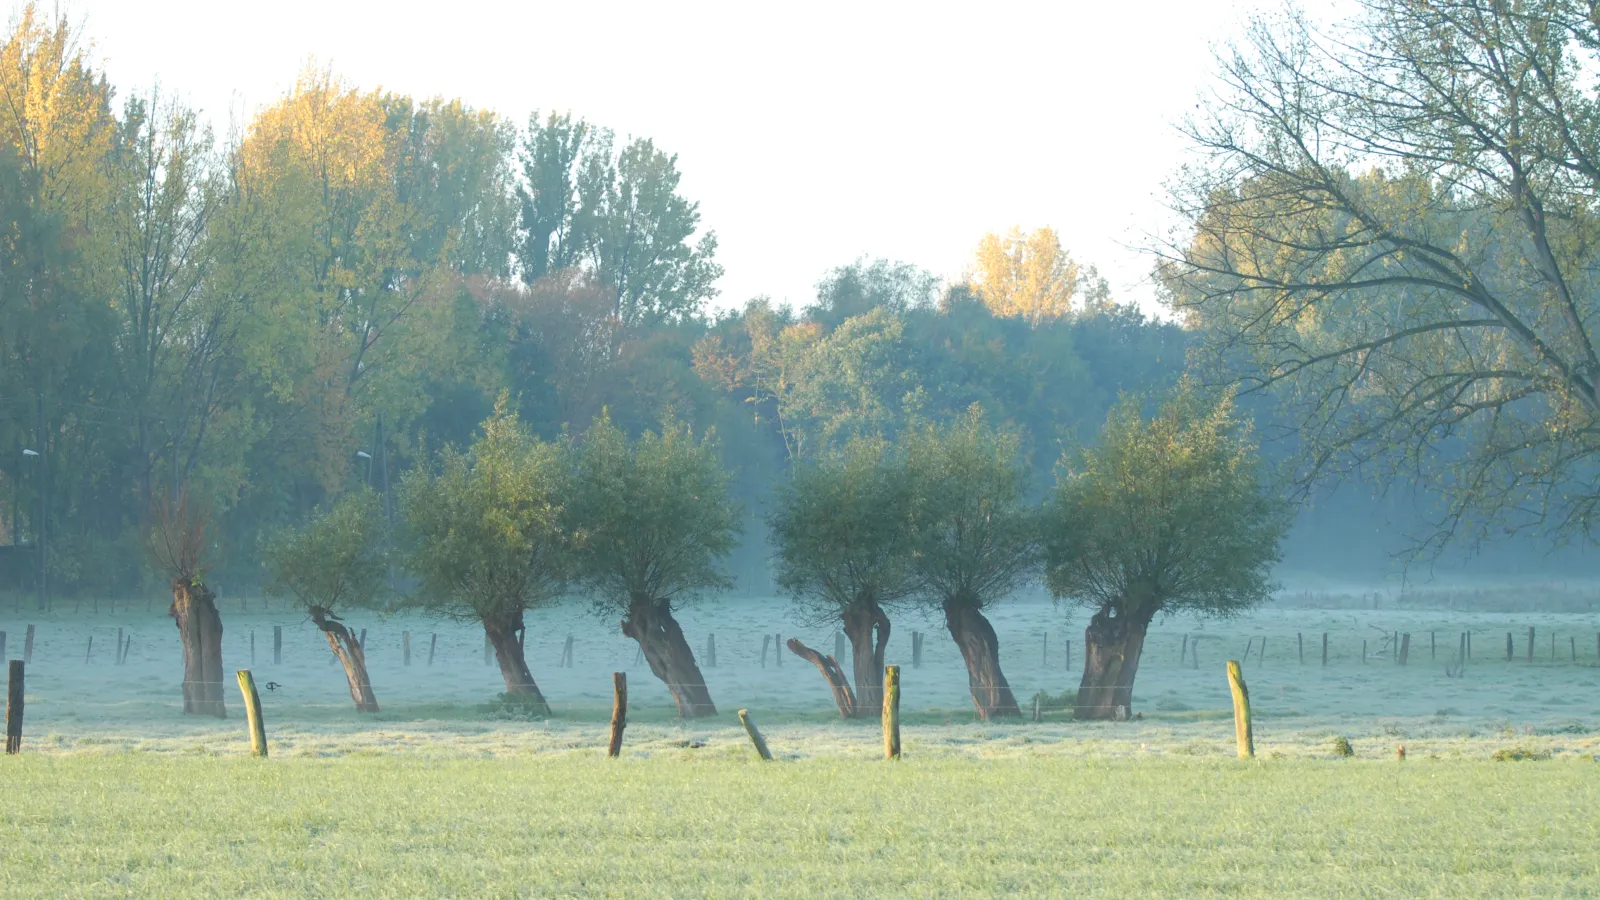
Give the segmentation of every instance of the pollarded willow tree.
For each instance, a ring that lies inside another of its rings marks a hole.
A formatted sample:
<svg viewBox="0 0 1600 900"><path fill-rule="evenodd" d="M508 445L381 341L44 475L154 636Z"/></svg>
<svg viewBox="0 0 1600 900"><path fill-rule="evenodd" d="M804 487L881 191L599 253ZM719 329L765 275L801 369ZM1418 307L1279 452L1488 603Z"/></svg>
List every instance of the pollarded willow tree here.
<svg viewBox="0 0 1600 900"><path fill-rule="evenodd" d="M1172 304L1202 334L1214 366L1245 389L1270 391L1287 412L1283 420L1303 450L1301 484L1364 469L1385 479L1408 477L1436 486L1443 501L1418 549L1530 529L1593 537L1600 500L1594 476L1600 449L1600 354L1592 333L1600 310L1600 81L1600 20L1591 4L1566 0L1365 0L1351 21L1322 31L1294 16L1259 21L1220 62L1222 87L1187 129L1203 157L1186 170L1177 199L1191 228L1162 254Z"/></svg>
<svg viewBox="0 0 1600 900"><path fill-rule="evenodd" d="M378 494L365 488L342 497L330 508L299 528L285 529L266 540L261 552L266 573L265 592L278 596L292 596L324 634L332 653L342 664L353 701L360 712L379 712L379 706L366 669L363 647L339 614L353 608L371 608L385 590L388 573L387 524Z"/></svg>
<svg viewBox="0 0 1600 900"><path fill-rule="evenodd" d="M523 696L548 714L549 708L527 665L523 651L526 611L549 604L561 596L572 574L572 542L560 519L571 487L568 456L562 446L534 439L522 426L503 394L494 415L483 423L481 435L466 452L448 449L441 454L438 472L412 471L402 482L400 493L406 566L420 581L412 604L441 614L480 621L492 646L509 694Z"/></svg>
<svg viewBox="0 0 1600 900"><path fill-rule="evenodd" d="M967 665L971 696L982 719L1020 715L1018 703L1000 667L998 637L983 612L1035 576L1037 557L1035 514L1024 503L1026 472L1021 460L1017 435L994 429L985 422L981 409L974 407L965 415L943 427L925 426L903 438L914 491L912 548L920 600L939 610Z"/></svg>
<svg viewBox="0 0 1600 900"><path fill-rule="evenodd" d="M603 614L622 614L621 632L638 644L653 673L667 685L684 719L714 715L716 710L690 647L672 610L705 589L731 585L717 563L731 551L740 528L738 511L728 496L729 475L718 459L716 444L709 436L698 439L684 426L668 422L659 434L649 431L632 441L603 414L585 433L577 453L574 484L567 510L570 531L582 536L578 546L579 576Z"/></svg>
<svg viewBox="0 0 1600 900"><path fill-rule="evenodd" d="M169 610L179 633L184 663L182 690L185 713L226 717L221 646L223 628L215 594L204 579L212 542L209 504L193 500L186 491L157 501L145 533L146 551L152 563L170 579L173 600Z"/></svg>
<svg viewBox="0 0 1600 900"><path fill-rule="evenodd" d="M794 597L799 608L814 623L839 622L851 644L854 681L853 702L840 710L845 716L876 716L881 706L885 648L891 631L886 608L912 595L918 584L912 558L911 514L915 488L903 454L881 439L862 438L849 442L838 454L796 464L788 483L781 487L769 518L777 584Z"/></svg>
<svg viewBox="0 0 1600 900"><path fill-rule="evenodd" d="M1074 712L1079 719L1121 719L1132 715L1132 690L1147 629L1156 615L1189 612L1227 617L1266 600L1271 592L1270 567L1279 559L1278 545L1289 522L1287 505L1271 498L1258 481L1256 452L1247 429L1234 421L1231 401L1208 402L1186 381L1148 422L1141 416L1139 399L1125 397L1110 413L1098 446L1083 450L1060 470L1054 501L1046 510L1044 551L1046 579L1052 594L1094 610L1085 632L1085 666Z"/></svg>

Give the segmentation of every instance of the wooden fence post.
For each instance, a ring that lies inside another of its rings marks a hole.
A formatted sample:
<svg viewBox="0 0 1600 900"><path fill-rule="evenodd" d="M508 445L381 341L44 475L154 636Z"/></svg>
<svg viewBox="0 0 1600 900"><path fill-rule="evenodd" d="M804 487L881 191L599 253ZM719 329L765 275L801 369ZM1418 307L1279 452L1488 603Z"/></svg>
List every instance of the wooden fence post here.
<svg viewBox="0 0 1600 900"><path fill-rule="evenodd" d="M6 717L6 753L10 755L20 753L22 735L24 696L24 660L9 660Z"/></svg>
<svg viewBox="0 0 1600 900"><path fill-rule="evenodd" d="M716 652L715 637L714 633L708 633L707 640L707 657L708 667L712 668L716 668L717 664L716 659ZM572 639L569 635L567 649L568 666L571 667L571 643Z"/></svg>
<svg viewBox="0 0 1600 900"><path fill-rule="evenodd" d="M1187 657L1189 641L1189 636L1186 632L1182 637L1182 642L1180 652L1180 669L1187 660Z"/></svg>
<svg viewBox="0 0 1600 900"><path fill-rule="evenodd" d="M411 639L409 631L403 631L402 636L402 648L403 666L409 666L411 654Z"/></svg>
<svg viewBox="0 0 1600 900"><path fill-rule="evenodd" d="M1236 730L1237 756L1241 759L1253 758L1254 753L1251 714L1246 684L1243 679L1240 665L1237 661L1229 660L1226 665L1227 674L1232 695Z"/></svg>
<svg viewBox="0 0 1600 900"><path fill-rule="evenodd" d="M92 654L92 647L93 637L91 634L88 639L84 661L85 665L89 662Z"/></svg>
<svg viewBox="0 0 1600 900"><path fill-rule="evenodd" d="M1556 658L1556 636L1555 632L1551 632L1551 658L1554 662Z"/></svg>
<svg viewBox="0 0 1600 900"><path fill-rule="evenodd" d="M121 665L121 656L124 634L124 628L119 626L118 630L116 650L114 654L114 665Z"/></svg>
<svg viewBox="0 0 1600 900"><path fill-rule="evenodd" d="M1532 662L1534 655L1534 645L1535 631L1534 627L1529 626L1528 631L1526 658L1527 662Z"/></svg>
<svg viewBox="0 0 1600 900"><path fill-rule="evenodd" d="M31 624L26 626L25 635L25 643L23 661L30 664L33 651L35 634L35 626Z"/></svg>
<svg viewBox="0 0 1600 900"><path fill-rule="evenodd" d="M1069 672L1071 669L1071 648L1072 644L1071 640L1067 640L1064 642L1065 646L1064 656L1065 654L1065 667Z"/></svg>
<svg viewBox="0 0 1600 900"><path fill-rule="evenodd" d="M1512 634L1511 632L1506 632L1506 661L1511 662L1514 657L1514 650Z"/></svg>
<svg viewBox="0 0 1600 900"><path fill-rule="evenodd" d="M431 635L428 656L428 661L427 663L430 668L433 663L435 655L437 642L437 633L432 633Z"/></svg>
<svg viewBox="0 0 1600 900"><path fill-rule="evenodd" d="M899 715L900 691L900 667L896 665L885 666L885 678L882 720L885 755L886 759L897 760L901 755L901 745Z"/></svg>
<svg viewBox="0 0 1600 900"><path fill-rule="evenodd" d="M1362 647L1361 661L1363 665L1367 665L1368 647L1368 641L1363 638Z"/></svg>
<svg viewBox="0 0 1600 900"><path fill-rule="evenodd" d="M1430 630L1430 661L1436 661L1436 633Z"/></svg>
<svg viewBox="0 0 1600 900"><path fill-rule="evenodd" d="M772 634L763 634L763 644L761 654L761 667L766 668L768 650L771 643Z"/></svg>
<svg viewBox="0 0 1600 900"><path fill-rule="evenodd" d="M1328 633L1323 631L1321 643L1321 666L1326 667L1328 663Z"/></svg>
<svg viewBox="0 0 1600 900"><path fill-rule="evenodd" d="M1297 633L1297 645L1298 663L1303 666L1304 662L1303 633Z"/></svg>
<svg viewBox="0 0 1600 900"><path fill-rule="evenodd" d="M614 700L608 747L608 757L615 758L620 755L626 723L627 703L626 672L613 672Z"/></svg>
<svg viewBox="0 0 1600 900"><path fill-rule="evenodd" d="M739 709L738 717L761 759L765 761L771 761L772 757L766 744L755 723L750 718L747 709Z"/></svg>
<svg viewBox="0 0 1600 900"><path fill-rule="evenodd" d="M358 644L363 651L365 651L365 640L368 629L362 628L359 634L358 640Z"/></svg>
<svg viewBox="0 0 1600 900"><path fill-rule="evenodd" d="M273 646L274 665L281 664L282 634L282 625L273 626L274 631Z"/></svg>
<svg viewBox="0 0 1600 900"><path fill-rule="evenodd" d="M1576 662L1575 637L1569 636L1570 652L1571 661ZM3 658L3 653L0 653L0 658Z"/></svg>
<svg viewBox="0 0 1600 900"><path fill-rule="evenodd" d="M125 664L128 653L131 647L131 634L129 634L124 642L122 642L118 652L118 665Z"/></svg>
<svg viewBox="0 0 1600 900"><path fill-rule="evenodd" d="M1042 640L1042 666L1048 667L1048 632L1045 632Z"/></svg>
<svg viewBox="0 0 1600 900"><path fill-rule="evenodd" d="M1041 722L1041 702L1039 694L1035 694L1033 699L1032 722Z"/></svg>
<svg viewBox="0 0 1600 900"><path fill-rule="evenodd" d="M1264 664L1266 640L1267 640L1264 635L1261 639L1260 647L1258 649L1258 663Z"/></svg>
<svg viewBox="0 0 1600 900"><path fill-rule="evenodd" d="M924 636L920 631L913 631L912 638L912 663L914 668L920 668L922 661L922 652ZM1597 641L1600 641L1600 635L1597 635Z"/></svg>
<svg viewBox="0 0 1600 900"><path fill-rule="evenodd" d="M1411 637L1409 633L1405 633L1402 637L1399 649L1398 664L1405 667L1408 663L1409 646Z"/></svg>
<svg viewBox="0 0 1600 900"><path fill-rule="evenodd" d="M1468 632L1463 632L1459 642L1458 655L1460 656L1461 672L1461 677L1464 677L1465 669L1465 665L1467 658L1467 638Z"/></svg>
<svg viewBox="0 0 1600 900"><path fill-rule="evenodd" d="M237 670L236 675L242 693L247 716L247 724L250 734L252 756L263 758L268 757L268 751L259 696L250 670Z"/></svg>
<svg viewBox="0 0 1600 900"><path fill-rule="evenodd" d="M1465 658L1470 661L1472 654L1472 647L1471 632L1470 629L1465 632L1465 641L1466 651Z"/></svg>
<svg viewBox="0 0 1600 900"><path fill-rule="evenodd" d="M781 633L775 633L773 636L773 643L775 650L774 656L776 666L781 668L783 660L783 653L777 652L777 648L781 648L783 644L781 640Z"/></svg>
<svg viewBox="0 0 1600 900"><path fill-rule="evenodd" d="M1254 639L1252 636L1247 642L1247 647L1241 661L1247 663L1249 656L1254 644Z"/></svg>

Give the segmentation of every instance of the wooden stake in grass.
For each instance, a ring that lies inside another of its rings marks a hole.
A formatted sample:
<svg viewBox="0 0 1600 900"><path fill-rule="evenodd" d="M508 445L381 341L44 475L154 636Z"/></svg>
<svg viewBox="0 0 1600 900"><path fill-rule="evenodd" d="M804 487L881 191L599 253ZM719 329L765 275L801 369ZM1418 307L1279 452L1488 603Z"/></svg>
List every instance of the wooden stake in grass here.
<svg viewBox="0 0 1600 900"><path fill-rule="evenodd" d="M768 634L763 634L763 644L761 654L761 667L765 669L766 665L768 651L771 644L772 635Z"/></svg>
<svg viewBox="0 0 1600 900"><path fill-rule="evenodd" d="M1506 636L1506 661L1511 662L1514 657L1514 651L1512 633L1507 631Z"/></svg>
<svg viewBox="0 0 1600 900"><path fill-rule="evenodd" d="M1532 663L1534 656L1534 647L1535 629L1531 625L1528 629L1528 633L1526 657L1526 661Z"/></svg>
<svg viewBox="0 0 1600 900"><path fill-rule="evenodd" d="M91 635L88 639L84 661L85 664L89 663L92 652L92 648L93 636Z"/></svg>
<svg viewBox="0 0 1600 900"><path fill-rule="evenodd" d="M1226 667L1233 703L1236 731L1237 753L1239 759L1251 759L1254 754L1251 715L1247 688L1242 676L1242 671L1237 661L1229 660Z"/></svg>
<svg viewBox="0 0 1600 900"><path fill-rule="evenodd" d="M1430 661L1436 661L1436 637L1435 632L1430 631Z"/></svg>
<svg viewBox="0 0 1600 900"><path fill-rule="evenodd" d="M1189 643L1189 636L1186 632L1182 637L1182 643L1180 651L1180 669L1187 660L1187 656Z"/></svg>
<svg viewBox="0 0 1600 900"><path fill-rule="evenodd" d="M437 633L431 633L427 665L431 667L434 661L437 643Z"/></svg>
<svg viewBox="0 0 1600 900"><path fill-rule="evenodd" d="M776 667L781 667L783 658L781 653L776 649L783 646L781 639L781 633L775 633L773 637L774 655Z"/></svg>
<svg viewBox="0 0 1600 900"><path fill-rule="evenodd" d="M626 672L613 672L614 700L608 747L608 757L615 758L620 755L626 723L627 703Z"/></svg>
<svg viewBox="0 0 1600 900"><path fill-rule="evenodd" d="M924 637L923 633L915 630L912 635L912 654L913 658L912 662L914 668L920 668L922 661L922 652Z"/></svg>
<svg viewBox="0 0 1600 900"><path fill-rule="evenodd" d="M1576 658L1575 637L1569 636L1570 652L1571 661L1576 662ZM0 652L0 658L3 658L3 652Z"/></svg>
<svg viewBox="0 0 1600 900"><path fill-rule="evenodd" d="M1328 663L1328 633L1322 633L1321 648L1321 666L1326 667Z"/></svg>
<svg viewBox="0 0 1600 900"><path fill-rule="evenodd" d="M411 640L409 631L403 631L402 636L402 648L403 666L409 666L411 654Z"/></svg>
<svg viewBox="0 0 1600 900"><path fill-rule="evenodd" d="M761 759L765 761L771 761L772 757L766 744L756 725L750 718L747 709L740 709L737 714L740 721L747 733Z"/></svg>
<svg viewBox="0 0 1600 900"><path fill-rule="evenodd" d="M281 664L282 634L282 626L275 625L274 630L273 649L274 665Z"/></svg>
<svg viewBox="0 0 1600 900"><path fill-rule="evenodd" d="M1409 647L1411 637L1409 633L1405 633L1401 638L1398 661L1400 666L1406 666L1408 663Z"/></svg>
<svg viewBox="0 0 1600 900"><path fill-rule="evenodd" d="M1303 633L1297 633L1297 647L1298 663L1303 666L1304 662Z"/></svg>
<svg viewBox="0 0 1600 900"><path fill-rule="evenodd" d="M1069 640L1064 641L1065 649L1064 653L1065 663L1065 668L1070 671L1071 669L1071 650L1072 642Z"/></svg>
<svg viewBox="0 0 1600 900"><path fill-rule="evenodd" d="M1368 641L1363 638L1362 647L1361 661L1364 666L1367 663L1368 649Z"/></svg>
<svg viewBox="0 0 1600 900"><path fill-rule="evenodd" d="M1042 666L1048 666L1048 632L1045 632L1042 641Z"/></svg>
<svg viewBox="0 0 1600 900"><path fill-rule="evenodd" d="M121 665L121 653L124 635L124 629L119 626L117 638L116 652L114 654L114 665Z"/></svg>
<svg viewBox="0 0 1600 900"><path fill-rule="evenodd" d="M885 757L890 760L898 760L901 755L901 744L899 714L900 694L900 667L896 665L885 666L885 676L882 721Z"/></svg>
<svg viewBox="0 0 1600 900"><path fill-rule="evenodd" d="M243 696L251 742L251 755L262 758L268 757L268 751L259 696L250 670L237 670L236 675Z"/></svg>
<svg viewBox="0 0 1600 900"><path fill-rule="evenodd" d="M122 644L118 657L119 664L125 664L131 645L131 633Z"/></svg>
<svg viewBox="0 0 1600 900"><path fill-rule="evenodd" d="M20 753L22 733L24 697L24 660L10 660L9 664L6 715L6 754L11 755Z"/></svg>

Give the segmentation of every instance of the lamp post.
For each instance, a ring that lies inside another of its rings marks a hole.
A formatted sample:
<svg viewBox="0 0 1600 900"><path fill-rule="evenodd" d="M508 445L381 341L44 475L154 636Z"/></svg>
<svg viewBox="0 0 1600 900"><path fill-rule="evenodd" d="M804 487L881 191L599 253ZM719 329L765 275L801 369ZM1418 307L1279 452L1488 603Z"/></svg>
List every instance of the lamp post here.
<svg viewBox="0 0 1600 900"><path fill-rule="evenodd" d="M34 528L34 538L38 545L38 575L37 580L39 609L44 610L47 604L46 559L45 521L47 505L42 459L41 454L36 450L24 448L21 453L25 459L31 459L39 462L37 483L39 488L39 519Z"/></svg>

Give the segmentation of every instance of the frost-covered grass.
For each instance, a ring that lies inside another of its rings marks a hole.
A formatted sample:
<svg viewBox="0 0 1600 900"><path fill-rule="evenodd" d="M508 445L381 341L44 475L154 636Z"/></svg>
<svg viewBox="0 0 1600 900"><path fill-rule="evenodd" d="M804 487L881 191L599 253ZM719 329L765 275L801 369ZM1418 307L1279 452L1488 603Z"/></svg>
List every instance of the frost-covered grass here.
<svg viewBox="0 0 1600 900"><path fill-rule="evenodd" d="M1259 761L1171 759L1032 759L908 758L898 763L834 758L757 763L750 755L705 748L609 761L591 751L472 761L400 754L327 760L34 755L0 760L0 897L126 896L823 897L911 896L1254 897L1317 896L1593 896L1600 882L1600 780L1589 762Z"/></svg>

